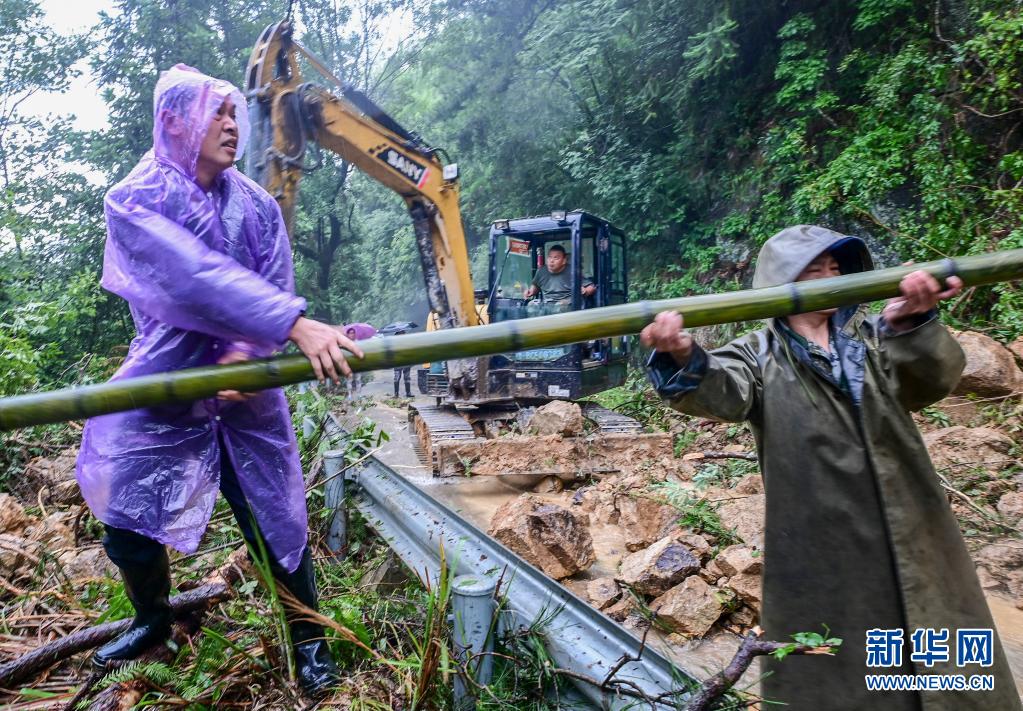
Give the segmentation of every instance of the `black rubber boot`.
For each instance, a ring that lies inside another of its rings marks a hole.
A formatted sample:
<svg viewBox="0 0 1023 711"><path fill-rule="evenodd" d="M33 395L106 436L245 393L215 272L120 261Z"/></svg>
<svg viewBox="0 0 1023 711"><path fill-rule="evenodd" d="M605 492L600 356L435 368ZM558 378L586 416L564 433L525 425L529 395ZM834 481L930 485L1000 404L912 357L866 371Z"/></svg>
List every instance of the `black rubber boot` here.
<svg viewBox="0 0 1023 711"><path fill-rule="evenodd" d="M395 398L399 397L399 384L395 382L394 389L394 396Z"/></svg>
<svg viewBox="0 0 1023 711"><path fill-rule="evenodd" d="M328 645L324 637L324 628L319 624L301 619L302 615L289 613L289 622L298 680L301 687L310 697L320 697L341 681L341 673L330 653ZM290 574L276 566L273 572L279 583L283 584L299 601L314 611L318 611L318 601L312 557L307 547L297 569Z"/></svg>
<svg viewBox="0 0 1023 711"><path fill-rule="evenodd" d="M134 620L128 630L102 647L94 654L92 662L97 669L104 670L112 664L132 660L148 649L169 639L173 617L172 609L169 603L170 581L169 559L164 549L151 565L119 568L124 584L126 594L136 612Z"/></svg>

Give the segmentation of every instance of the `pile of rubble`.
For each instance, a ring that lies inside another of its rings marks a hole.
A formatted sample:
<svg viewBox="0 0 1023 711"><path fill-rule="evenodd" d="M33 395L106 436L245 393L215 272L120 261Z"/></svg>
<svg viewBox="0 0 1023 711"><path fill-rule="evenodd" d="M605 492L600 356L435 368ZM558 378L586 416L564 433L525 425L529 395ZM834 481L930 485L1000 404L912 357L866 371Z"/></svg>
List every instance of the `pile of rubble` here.
<svg viewBox="0 0 1023 711"><path fill-rule="evenodd" d="M702 637L720 620L746 629L757 622L761 600L763 492L759 474L749 476L732 489L701 489L698 495L725 499L716 512L724 526L743 542L724 546L717 536L678 525L679 510L661 500L654 487L668 478L656 474L634 473L608 477L596 485L573 492L523 495L506 503L494 514L489 534L555 579L562 580L613 619L635 628L647 623L641 607L647 607L664 627L686 637ZM618 566L614 574L593 576L591 567L599 560L591 529L600 529L602 549L599 553L604 566ZM671 480L695 491L695 485L674 475Z"/></svg>
<svg viewBox="0 0 1023 711"><path fill-rule="evenodd" d="M27 475L31 477L36 488L36 506L28 509L11 494L0 494L0 577L9 593L21 594L24 587L32 588L40 586L40 581L50 578L54 581L98 578L115 573L114 568L96 541L84 542L79 526L83 506L74 476L75 452L69 452L53 459L38 458L29 463Z"/></svg>
<svg viewBox="0 0 1023 711"><path fill-rule="evenodd" d="M489 534L627 627L640 628L653 616L662 626L685 638L704 637L717 626L743 632L757 623L761 607L761 578L765 562L762 549L765 499L760 474L749 474L733 485L698 486L694 480L705 463L703 453L713 449L716 457L742 456L755 448L747 430L705 421L689 424L697 433L686 451L667 458L660 448L646 450L641 440L624 457L620 471L573 492L544 487L506 503L493 515ZM1017 443L1004 432L987 425L991 404L1000 404L1004 428L1013 432L1022 424L1019 407L1003 406L1023 390L1023 375L1011 351L980 333L956 334L967 353L968 366L955 396L939 404L937 410L917 416L930 454L948 493L951 506L966 530L972 517L980 516L992 526L985 536L968 536L982 585L989 591L1010 596L1023 609L1023 481ZM693 501L709 502L727 537L680 525L680 510L665 500L665 481L677 492L690 493ZM550 434L549 452L571 447L559 434ZM969 472L967 493L956 487ZM1023 357L1023 338L1018 352Z"/></svg>

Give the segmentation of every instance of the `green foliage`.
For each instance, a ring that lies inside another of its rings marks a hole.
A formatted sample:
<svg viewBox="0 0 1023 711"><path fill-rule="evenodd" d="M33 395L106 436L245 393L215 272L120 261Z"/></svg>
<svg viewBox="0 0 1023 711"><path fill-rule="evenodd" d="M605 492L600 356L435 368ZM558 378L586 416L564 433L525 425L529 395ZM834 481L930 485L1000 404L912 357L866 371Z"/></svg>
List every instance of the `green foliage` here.
<svg viewBox="0 0 1023 711"><path fill-rule="evenodd" d="M759 468L756 462L737 459L730 459L717 463L711 463L702 465L693 477L693 482L700 488L706 488L712 486L732 488L744 477L757 472Z"/></svg>
<svg viewBox="0 0 1023 711"><path fill-rule="evenodd" d="M827 647L827 654L835 654L836 649L841 646L843 640L839 638L830 637L830 629L824 624L825 631L823 635L815 632L804 632L796 633L791 636L795 643L790 643L772 652L772 656L779 660L783 659L793 652L797 646L802 646L814 648L822 648Z"/></svg>
<svg viewBox="0 0 1023 711"><path fill-rule="evenodd" d="M727 528L721 520L715 504L705 499L694 496L692 491L682 487L677 481L667 480L653 484L650 488L654 496L679 510L681 515L678 520L678 524L697 533L705 533L715 536L720 547L743 542L733 529Z"/></svg>

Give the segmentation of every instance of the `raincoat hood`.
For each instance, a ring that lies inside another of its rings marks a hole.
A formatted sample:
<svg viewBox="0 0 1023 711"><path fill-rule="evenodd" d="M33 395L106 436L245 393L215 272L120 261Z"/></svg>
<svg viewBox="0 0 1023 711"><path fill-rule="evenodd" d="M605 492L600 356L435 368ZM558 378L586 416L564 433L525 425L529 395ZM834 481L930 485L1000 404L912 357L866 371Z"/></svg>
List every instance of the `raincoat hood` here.
<svg viewBox="0 0 1023 711"><path fill-rule="evenodd" d="M229 82L208 76L187 65L180 63L161 73L154 92L153 152L157 158L174 164L191 178L195 178L197 161L202 143L213 119L225 99L231 98L236 108L235 121L238 127L238 143L235 159L241 160L250 131L246 103L240 91Z"/></svg>
<svg viewBox="0 0 1023 711"><path fill-rule="evenodd" d="M860 238L841 234L823 227L810 225L797 225L778 232L765 243L758 256L752 284L753 288L764 288L794 282L801 272L818 256L826 251L831 252L838 262L842 275L874 269L872 258L864 242Z"/></svg>

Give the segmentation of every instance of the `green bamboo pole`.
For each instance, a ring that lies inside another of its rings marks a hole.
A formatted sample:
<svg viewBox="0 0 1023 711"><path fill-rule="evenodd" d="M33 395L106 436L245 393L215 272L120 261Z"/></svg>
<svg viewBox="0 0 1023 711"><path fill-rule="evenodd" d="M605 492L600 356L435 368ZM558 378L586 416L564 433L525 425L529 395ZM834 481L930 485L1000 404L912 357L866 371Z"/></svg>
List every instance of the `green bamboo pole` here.
<svg viewBox="0 0 1023 711"><path fill-rule="evenodd" d="M633 303L470 327L360 341L365 358L348 360L354 371L368 371L435 361L475 357L637 333L661 311L673 310L683 314L687 327L693 327L769 318L896 297L902 277L922 268L941 280L955 274L969 287L1023 278L1023 248L809 281L761 289ZM215 396L218 391L228 389L249 392L311 380L315 376L307 359L301 355L288 355L238 364L202 367L50 392L36 393L0 399L0 431L77 419L139 408L185 402Z"/></svg>

